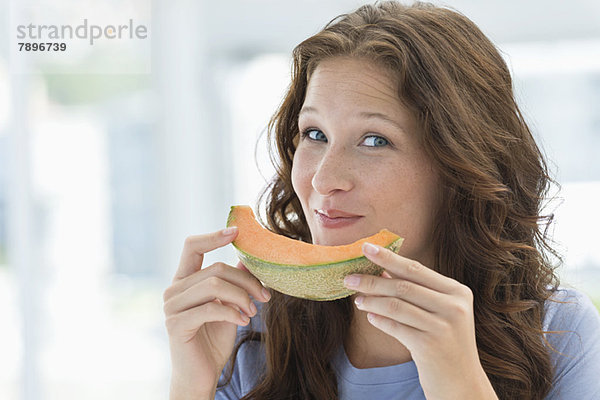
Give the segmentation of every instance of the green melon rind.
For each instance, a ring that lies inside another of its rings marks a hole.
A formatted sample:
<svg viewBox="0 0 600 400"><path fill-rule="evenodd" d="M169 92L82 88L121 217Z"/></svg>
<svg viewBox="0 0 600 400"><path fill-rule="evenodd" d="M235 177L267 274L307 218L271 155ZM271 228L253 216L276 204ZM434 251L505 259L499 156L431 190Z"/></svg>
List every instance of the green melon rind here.
<svg viewBox="0 0 600 400"><path fill-rule="evenodd" d="M294 265L278 264L259 259L251 255L234 245L239 258L248 270L268 287L288 295L318 301L331 301L349 296L357 292L344 287L343 280L346 275L355 274L363 274L380 275L385 269L373 263L364 256L327 264L309 265ZM404 238L399 238L385 247L396 253L402 244Z"/></svg>
<svg viewBox="0 0 600 400"><path fill-rule="evenodd" d="M228 227L232 225L233 224L235 220L235 216L233 212L233 211L237 206L232 206L231 205L229 214L228 214L226 226Z"/></svg>

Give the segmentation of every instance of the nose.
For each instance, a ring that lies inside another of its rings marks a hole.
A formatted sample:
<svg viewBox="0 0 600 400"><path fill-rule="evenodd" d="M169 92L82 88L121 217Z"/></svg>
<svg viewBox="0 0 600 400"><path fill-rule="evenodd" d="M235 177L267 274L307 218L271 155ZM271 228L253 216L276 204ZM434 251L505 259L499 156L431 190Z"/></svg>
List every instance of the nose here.
<svg viewBox="0 0 600 400"><path fill-rule="evenodd" d="M314 172L311 182L313 189L318 193L325 196L333 193L338 190L345 191L349 191L354 185L353 180L351 161L344 153L344 149L336 149L330 146L319 161L316 169Z"/></svg>

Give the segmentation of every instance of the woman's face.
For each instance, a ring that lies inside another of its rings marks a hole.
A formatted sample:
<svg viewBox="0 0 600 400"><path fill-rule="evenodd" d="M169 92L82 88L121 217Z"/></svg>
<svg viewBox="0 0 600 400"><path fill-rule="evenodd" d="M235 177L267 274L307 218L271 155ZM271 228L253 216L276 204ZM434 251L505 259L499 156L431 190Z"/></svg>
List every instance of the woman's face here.
<svg viewBox="0 0 600 400"><path fill-rule="evenodd" d="M438 177L430 161L419 144L417 127L413 117L398 99L393 78L386 70L368 61L348 58L333 58L320 62L310 78L304 103L299 116L300 137L293 161L292 174L293 187L301 203L315 244L326 245L348 244L385 228L405 238L400 254L432 267L433 259L432 229L439 204L440 187Z"/></svg>

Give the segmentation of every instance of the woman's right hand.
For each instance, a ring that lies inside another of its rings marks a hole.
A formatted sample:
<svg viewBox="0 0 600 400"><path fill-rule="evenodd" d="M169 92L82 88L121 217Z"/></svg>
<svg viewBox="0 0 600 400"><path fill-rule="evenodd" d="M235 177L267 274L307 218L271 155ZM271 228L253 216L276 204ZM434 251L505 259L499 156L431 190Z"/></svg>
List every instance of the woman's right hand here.
<svg viewBox="0 0 600 400"><path fill-rule="evenodd" d="M164 291L164 309L169 340L172 365L171 390L171 399L198 398L213 398L220 374L233 350L238 325L244 326L249 323L248 317L255 316L257 311L249 295L262 302L269 301L270 295L262 285L240 262L238 268L219 262L202 269L203 258L205 253L226 245L233 241L237 235L237 227L208 234L188 237L185 242L179 266L171 286Z"/></svg>

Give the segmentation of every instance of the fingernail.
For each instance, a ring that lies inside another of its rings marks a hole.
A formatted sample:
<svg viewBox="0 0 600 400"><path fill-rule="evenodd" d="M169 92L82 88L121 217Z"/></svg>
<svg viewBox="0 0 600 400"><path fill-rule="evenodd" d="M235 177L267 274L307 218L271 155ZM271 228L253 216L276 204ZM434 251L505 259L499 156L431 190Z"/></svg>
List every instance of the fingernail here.
<svg viewBox="0 0 600 400"><path fill-rule="evenodd" d="M381 277L389 279L392 279L392 276L386 271L384 271L381 275Z"/></svg>
<svg viewBox="0 0 600 400"><path fill-rule="evenodd" d="M267 289L265 288L263 288L262 291L263 298L267 301L269 301L271 297L271 295Z"/></svg>
<svg viewBox="0 0 600 400"><path fill-rule="evenodd" d="M237 231L237 227L236 226L232 226L222 230L222 234L225 236L229 236L233 234Z"/></svg>
<svg viewBox="0 0 600 400"><path fill-rule="evenodd" d="M241 311L240 312L241 317L244 322L249 322L250 319L249 318L246 314Z"/></svg>
<svg viewBox="0 0 600 400"><path fill-rule="evenodd" d="M363 303L364 297L365 296L360 296L356 297L354 301L357 306L359 306Z"/></svg>
<svg viewBox="0 0 600 400"><path fill-rule="evenodd" d="M353 275L349 275L344 278L344 285L347 287L356 287L359 285L360 281L360 277Z"/></svg>
<svg viewBox="0 0 600 400"><path fill-rule="evenodd" d="M379 252L379 248L371 243L365 242L363 245L364 254L365 253L371 255L375 255Z"/></svg>
<svg viewBox="0 0 600 400"><path fill-rule="evenodd" d="M252 302L250 304L250 310L252 315L256 315L257 311L256 305Z"/></svg>

